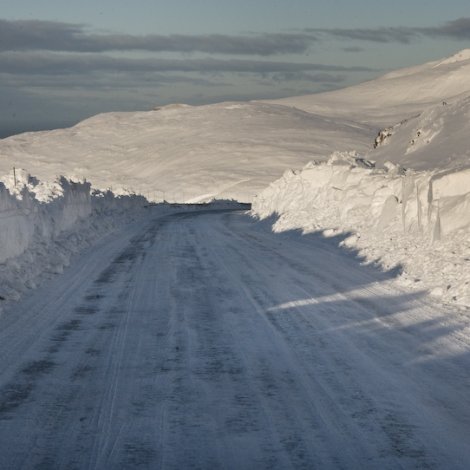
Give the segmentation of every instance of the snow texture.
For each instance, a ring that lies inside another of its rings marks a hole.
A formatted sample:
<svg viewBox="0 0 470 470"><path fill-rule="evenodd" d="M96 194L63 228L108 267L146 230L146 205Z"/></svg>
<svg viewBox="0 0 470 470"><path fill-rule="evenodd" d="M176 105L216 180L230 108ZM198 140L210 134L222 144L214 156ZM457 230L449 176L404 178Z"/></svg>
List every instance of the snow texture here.
<svg viewBox="0 0 470 470"><path fill-rule="evenodd" d="M396 286L394 271L382 273L370 266L361 266L354 256L318 235L278 234L244 214L231 211L182 212L159 217L158 210L151 207L144 223L126 225L85 252L73 265L13 306L0 320L0 468L29 470L48 469L270 469L346 469L351 470L440 469L467 470L470 462L468 384L470 340L468 314L429 301L423 294Z"/></svg>
<svg viewBox="0 0 470 470"><path fill-rule="evenodd" d="M377 138L376 149L369 152L367 156L381 164L391 159L396 163L416 169L426 169L447 168L452 169L470 167L470 95L462 98L440 102L427 108L417 116L406 120L390 128L382 130Z"/></svg>
<svg viewBox="0 0 470 470"><path fill-rule="evenodd" d="M345 154L335 153L327 163L309 164L301 171L286 171L283 176L258 195L253 201L253 214L263 219L275 215L279 217L274 224L275 232L301 227L305 232L320 231L327 237L341 233L348 235L341 244L355 249L369 261L380 261L385 268L397 267L403 270L400 282L418 289L425 288L445 300L470 306L470 168L459 171L404 171L399 166L388 163L386 170L365 167L363 161L354 152Z"/></svg>
<svg viewBox="0 0 470 470"><path fill-rule="evenodd" d="M329 236L339 232L350 234L342 243L357 250L369 261L379 260L384 267L396 266L402 269L401 282L414 288L424 288L447 301L470 306L470 80L470 50L464 50L447 59L392 72L376 80L334 92L278 100L277 103L336 118L351 119L364 124L381 125L372 146L364 154L359 148L350 147L356 151L334 153L328 164L318 162L308 165L301 171L286 171L283 177L259 194L254 203L254 214L262 218L277 214L279 218L273 227L277 230L300 228L306 231L319 230Z"/></svg>
<svg viewBox="0 0 470 470"><path fill-rule="evenodd" d="M302 110L336 118L349 119L362 123L367 123L374 126L388 127L402 120L419 114L427 107L470 95L470 56L468 48L449 58L391 72L377 79L365 82L358 85L335 91L326 93L286 98L272 102L294 107Z"/></svg>
<svg viewBox="0 0 470 470"><path fill-rule="evenodd" d="M11 172L12 167L24 167L44 181L50 180L56 175L77 178L85 178L102 191L110 187L117 194L136 192L153 201L196 202L227 198L247 202L288 167L305 164L313 158L320 158L336 150L357 149L364 152L370 147L377 131L375 127L340 119L331 119L283 106L263 103L222 103L208 106L168 106L146 112L110 113L95 116L69 129L21 134L0 141L0 174Z"/></svg>
<svg viewBox="0 0 470 470"><path fill-rule="evenodd" d="M18 299L25 290L35 287L51 274L59 273L69 264L72 257L102 236L122 224L141 217L144 213L146 201L142 196L116 196L110 192L91 191L91 184L85 181L74 181L61 177L50 183L41 182L23 170L16 170L14 175L5 176L0 183L0 294L1 302Z"/></svg>

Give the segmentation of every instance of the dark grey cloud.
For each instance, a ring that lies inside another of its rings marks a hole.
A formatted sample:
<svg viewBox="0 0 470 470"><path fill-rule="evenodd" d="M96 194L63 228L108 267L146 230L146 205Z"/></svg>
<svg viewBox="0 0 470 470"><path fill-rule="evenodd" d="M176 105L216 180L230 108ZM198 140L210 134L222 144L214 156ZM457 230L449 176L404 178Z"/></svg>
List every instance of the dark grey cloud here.
<svg viewBox="0 0 470 470"><path fill-rule="evenodd" d="M362 52L364 49L360 47L356 46L349 46L348 47L344 47L341 49L345 52L352 53Z"/></svg>
<svg viewBox="0 0 470 470"><path fill-rule="evenodd" d="M422 28L418 29L421 34L432 37L445 37L457 40L466 40L470 39L470 17L464 17L451 21L450 21L439 27L426 28Z"/></svg>
<svg viewBox="0 0 470 470"><path fill-rule="evenodd" d="M305 53L317 39L313 34L304 32L291 34L283 33L260 34L231 36L218 34L202 35L151 35L95 34L88 31L83 25L58 22L31 20L12 21L0 20L0 51L22 51L43 50L61 52L78 52L91 53L113 51L126 51L171 52L187 53L198 52L215 54L242 55L257 55L266 56L280 54Z"/></svg>
<svg viewBox="0 0 470 470"><path fill-rule="evenodd" d="M352 29L342 29L338 28L334 29L319 29L314 31L338 38L342 39L363 41L384 43L395 42L404 44L408 44L417 37L417 33L415 29L400 27L385 27L381 28L369 29L364 28Z"/></svg>
<svg viewBox="0 0 470 470"><path fill-rule="evenodd" d="M216 78L207 78L203 76L194 76L190 74L179 75L173 74L145 72L137 74L125 73L106 72L102 73L92 73L84 75L30 75L26 74L14 75L0 73L0 82L4 87L19 88L44 92L58 90L63 88L67 90L105 91L110 90L149 88L156 89L165 85L184 84L201 87L228 87L232 85L229 81Z"/></svg>
<svg viewBox="0 0 470 470"><path fill-rule="evenodd" d="M48 21L31 20L25 21L11 21L2 19L0 22L0 50L23 50L38 49L57 50L60 43L62 47L68 48L74 37L81 35L84 27L80 25Z"/></svg>
<svg viewBox="0 0 470 470"><path fill-rule="evenodd" d="M272 75L272 79L276 82L297 81L301 81L315 83L330 83L335 84L340 83L345 81L347 77L344 75L333 74L327 73L318 73L296 72L285 72L281 73L277 73Z"/></svg>
<svg viewBox="0 0 470 470"><path fill-rule="evenodd" d="M302 54L308 52L313 45L328 38L381 43L395 43L408 44L421 37L445 37L457 40L470 40L470 17L463 17L435 27L400 27L354 28L312 28L290 33L271 33L236 35L210 34L204 35L160 35L156 34L146 35L113 34L107 33L98 34L90 30L84 25L50 21L30 20L0 20L0 51L40 51L91 53L100 53L114 51L132 51L221 54L226 55L250 55L267 56L281 54ZM347 46L346 50L351 51L353 46Z"/></svg>
<svg viewBox="0 0 470 470"><path fill-rule="evenodd" d="M317 28L306 29L303 31L315 35L319 40L321 36L326 37L331 37L339 39L381 43L394 43L409 44L421 37L436 38L443 37L455 40L466 40L470 39L470 18L464 17L443 24L435 27L393 27L359 28L350 29L346 28L321 29ZM344 48L345 51L355 51L353 47Z"/></svg>
<svg viewBox="0 0 470 470"><path fill-rule="evenodd" d="M95 54L70 54L5 52L0 54L0 71L6 73L20 75L31 74L51 75L86 74L97 71L136 72L193 72L206 73L217 72L250 73L262 74L278 72L297 72L304 71L327 72L366 72L375 70L368 67L358 66L346 66L301 62L265 61L231 59L227 60L210 58L194 59L157 59L153 58L137 59L125 57L119 58Z"/></svg>

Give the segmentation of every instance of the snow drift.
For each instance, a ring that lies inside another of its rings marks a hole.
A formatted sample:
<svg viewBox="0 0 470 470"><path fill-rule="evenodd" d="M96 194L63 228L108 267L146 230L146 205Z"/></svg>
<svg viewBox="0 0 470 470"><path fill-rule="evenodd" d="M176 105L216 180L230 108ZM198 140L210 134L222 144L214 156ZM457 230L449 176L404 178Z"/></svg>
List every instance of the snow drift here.
<svg viewBox="0 0 470 470"><path fill-rule="evenodd" d="M449 301L470 305L470 205L470 169L443 172L435 171L421 172L405 170L399 166L389 163L386 170L378 170L368 161L352 153L335 153L327 163L309 164L301 171L286 171L283 177L273 183L255 198L253 204L253 213L262 219L274 215L280 216L274 225L274 230L278 231L299 228L309 231L320 230L327 236L340 233L344 234L343 246L355 248L370 261L379 260L387 269L401 264L405 268L400 281L416 288L427 289Z"/></svg>
<svg viewBox="0 0 470 470"><path fill-rule="evenodd" d="M9 175L1 179L0 186L0 296L1 300L16 299L25 289L34 287L38 282L49 274L60 272L68 265L73 255L119 225L143 215L146 201L143 197L133 195L117 196L110 192L92 191L90 183L83 181L74 181L61 177L51 182L41 182L24 171L16 171L16 177Z"/></svg>

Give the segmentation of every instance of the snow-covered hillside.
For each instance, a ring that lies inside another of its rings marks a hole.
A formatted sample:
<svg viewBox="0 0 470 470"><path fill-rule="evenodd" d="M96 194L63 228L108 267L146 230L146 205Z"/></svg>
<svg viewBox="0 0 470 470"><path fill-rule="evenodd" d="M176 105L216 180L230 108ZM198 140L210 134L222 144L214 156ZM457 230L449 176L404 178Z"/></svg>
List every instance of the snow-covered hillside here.
<svg viewBox="0 0 470 470"><path fill-rule="evenodd" d="M470 96L441 102L427 108L418 116L410 119L384 130L382 134L384 138L378 143L377 148L369 153L369 158L380 164L390 161L415 169L448 168L452 169L470 167Z"/></svg>
<svg viewBox="0 0 470 470"><path fill-rule="evenodd" d="M364 151L371 147L377 128L340 119L333 120L280 105L256 103L223 103L198 107L180 106L169 106L148 112L102 114L84 121L69 129L24 134L0 140L0 174L8 173L13 166L23 168L45 180L61 175L85 178L96 187L103 189L111 187L115 192L134 191L154 200L193 201L215 198L233 198L247 202L288 167L303 165L313 158L321 158L335 150L346 150L353 148Z"/></svg>
<svg viewBox="0 0 470 470"><path fill-rule="evenodd" d="M358 85L327 93L285 98L274 102L298 108L306 111L333 117L349 118L374 125L388 126L419 113L429 106L453 98L470 94L470 48L459 52L449 58L391 72L377 79L365 82Z"/></svg>
<svg viewBox="0 0 470 470"><path fill-rule="evenodd" d="M24 134L0 140L0 174L6 174L14 167L25 168L43 180L53 180L57 175L84 178L100 189L112 188L116 193L137 192L152 200L189 201L193 202L218 198L232 198L247 202L287 168L298 168L313 160L326 159L332 152L354 150L364 155L373 149L374 140L380 129L408 119L394 140L393 153L380 149L368 157L382 162L390 160L417 168L451 167L464 164L468 158L466 147L468 131L468 95L470 91L470 54L467 49L447 59L389 73L381 78L339 91L285 99L275 102L225 103L203 106L170 105L147 112L102 114L86 120L69 129ZM428 144L440 132L431 156ZM440 109L443 102L449 103L447 109ZM453 148L447 147L451 137Z"/></svg>

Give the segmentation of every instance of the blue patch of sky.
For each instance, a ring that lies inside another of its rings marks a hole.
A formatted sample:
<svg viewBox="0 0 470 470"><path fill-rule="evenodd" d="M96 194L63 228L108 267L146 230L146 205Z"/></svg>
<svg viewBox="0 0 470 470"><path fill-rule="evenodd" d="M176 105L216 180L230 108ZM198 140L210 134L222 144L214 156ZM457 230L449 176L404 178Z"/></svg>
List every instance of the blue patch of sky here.
<svg viewBox="0 0 470 470"><path fill-rule="evenodd" d="M80 2L66 2L62 0L17 0L13 2L2 2L1 17L12 19L42 19L90 24L94 27L114 30L131 33L238 33L246 31L279 31L288 29L308 27L337 27L346 28L384 26L422 26L431 25L464 16L469 13L468 0L453 0L445 2L434 0L396 0L392 1L368 0L329 0L328 2L307 0L240 0L234 1L220 0L141 0L134 2L127 0L80 0Z"/></svg>

